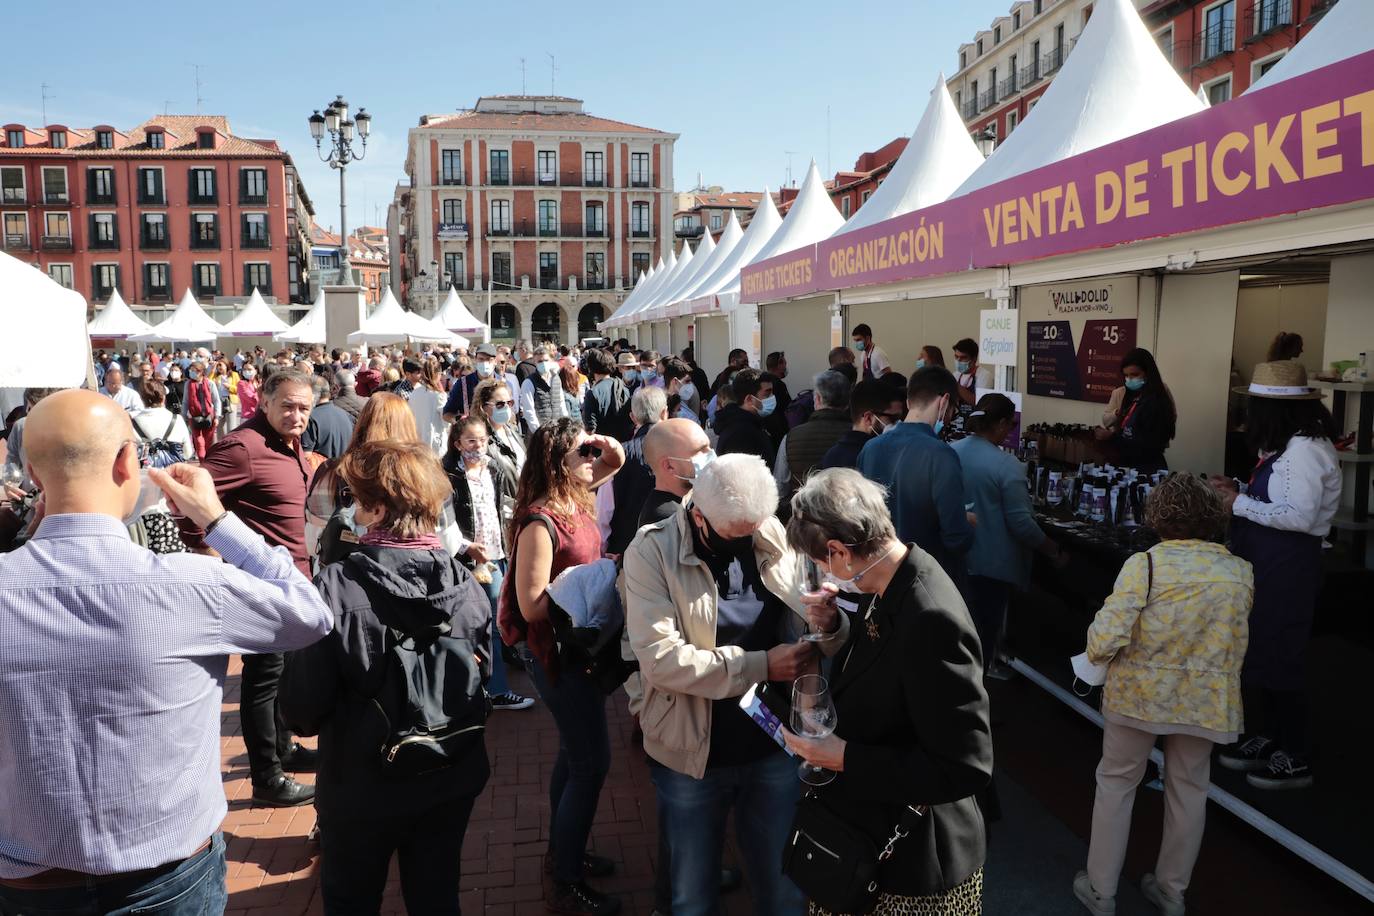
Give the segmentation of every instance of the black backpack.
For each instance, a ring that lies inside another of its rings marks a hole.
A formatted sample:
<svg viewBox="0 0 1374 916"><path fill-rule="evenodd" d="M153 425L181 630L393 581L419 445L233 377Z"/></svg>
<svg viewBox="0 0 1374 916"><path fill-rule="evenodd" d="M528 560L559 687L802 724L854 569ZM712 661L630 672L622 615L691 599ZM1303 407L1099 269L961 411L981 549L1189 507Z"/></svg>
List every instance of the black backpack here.
<svg viewBox="0 0 1374 916"><path fill-rule="evenodd" d="M489 647L452 635L448 621L417 635L387 625L384 654L378 665L380 682L370 698L373 712L381 718L385 736L379 750L384 770L401 779L460 765L482 742L490 705L482 685L491 663Z"/></svg>
<svg viewBox="0 0 1374 916"><path fill-rule="evenodd" d="M165 468L173 464L185 461L180 445L169 440L176 423L177 417L174 413L166 430L160 438L149 437L136 418L133 418L134 427L142 439L147 443L150 466L156 468Z"/></svg>

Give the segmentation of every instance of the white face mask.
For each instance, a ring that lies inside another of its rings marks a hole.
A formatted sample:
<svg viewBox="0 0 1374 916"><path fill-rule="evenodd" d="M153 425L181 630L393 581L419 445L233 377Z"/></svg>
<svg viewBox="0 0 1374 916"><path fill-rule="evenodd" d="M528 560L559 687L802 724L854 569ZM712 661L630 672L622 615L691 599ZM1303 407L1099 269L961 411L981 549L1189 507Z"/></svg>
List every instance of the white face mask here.
<svg viewBox="0 0 1374 916"><path fill-rule="evenodd" d="M865 574L877 565L891 553L891 549L874 559L868 566L848 578L840 578L833 572L833 561L831 557L831 550L827 547L827 565L832 571L826 574L826 579L836 586L841 592L860 593L859 583ZM845 545L852 547L857 545Z"/></svg>
<svg viewBox="0 0 1374 916"><path fill-rule="evenodd" d="M673 458L674 461L690 461L693 469L693 475L689 477L678 474L675 474L680 480L693 481L700 475L701 471L715 460L717 456L714 450L709 448L704 452L699 452L691 456L687 459L679 458Z"/></svg>

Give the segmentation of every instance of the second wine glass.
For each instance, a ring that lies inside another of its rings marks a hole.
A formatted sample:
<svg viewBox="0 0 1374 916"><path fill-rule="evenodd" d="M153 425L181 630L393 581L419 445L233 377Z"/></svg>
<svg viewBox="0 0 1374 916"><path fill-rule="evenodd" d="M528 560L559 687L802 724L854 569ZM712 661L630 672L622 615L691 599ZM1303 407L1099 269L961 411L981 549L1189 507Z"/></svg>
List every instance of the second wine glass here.
<svg viewBox="0 0 1374 916"><path fill-rule="evenodd" d="M821 675L809 674L796 678L792 693L791 721L793 732L801 737L816 740L828 737L834 730L837 723L837 714L829 689L827 680ZM837 777L836 772L803 761L799 768L799 776L804 783L814 786L826 785Z"/></svg>

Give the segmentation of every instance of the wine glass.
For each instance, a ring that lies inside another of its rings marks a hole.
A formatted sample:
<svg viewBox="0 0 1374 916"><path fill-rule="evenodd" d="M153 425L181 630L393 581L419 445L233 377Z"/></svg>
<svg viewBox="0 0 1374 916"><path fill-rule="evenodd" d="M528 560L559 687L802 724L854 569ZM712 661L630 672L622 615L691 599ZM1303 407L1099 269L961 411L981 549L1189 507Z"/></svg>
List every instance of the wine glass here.
<svg viewBox="0 0 1374 916"><path fill-rule="evenodd" d="M803 557L804 570L804 597L818 597L822 595L821 576L818 566L810 557ZM818 642L826 639L830 634L814 631L808 623L805 631L801 634L800 639L807 642Z"/></svg>
<svg viewBox="0 0 1374 916"><path fill-rule="evenodd" d="M22 491L22 485L24 474L23 468L16 464L6 463L0 469L0 497L8 501L10 489Z"/></svg>
<svg viewBox="0 0 1374 916"><path fill-rule="evenodd" d="M811 739L821 739L830 735L836 726L837 714L826 679L820 675L808 674L797 678L794 682L792 696L791 721L793 732L800 737ZM825 785L836 779L836 772L803 761L799 767L799 776L804 783L813 786Z"/></svg>

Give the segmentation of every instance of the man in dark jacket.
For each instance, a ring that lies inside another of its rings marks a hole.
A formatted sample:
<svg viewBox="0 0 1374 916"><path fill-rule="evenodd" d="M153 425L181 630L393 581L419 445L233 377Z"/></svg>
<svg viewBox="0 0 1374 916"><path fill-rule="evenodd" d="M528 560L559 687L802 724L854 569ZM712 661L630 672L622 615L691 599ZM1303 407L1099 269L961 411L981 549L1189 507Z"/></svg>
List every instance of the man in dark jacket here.
<svg viewBox="0 0 1374 916"><path fill-rule="evenodd" d="M641 510L654 488L654 476L646 460L644 445L647 436L655 425L666 419L667 399L663 389L647 385L635 393L631 401L631 417L636 430L625 446L625 461L620 471L612 480L614 507L606 549L609 554L621 554L628 546L638 529Z"/></svg>
<svg viewBox="0 0 1374 916"><path fill-rule="evenodd" d="M302 437L302 447L332 460L340 457L348 445L353 433L354 419L331 401L331 386L321 375L313 375L311 381L316 400L305 432Z"/></svg>
<svg viewBox="0 0 1374 916"><path fill-rule="evenodd" d="M776 459L776 445L763 426L763 421L773 410L776 403L772 393L772 377L750 368L744 368L736 373L731 383L734 402L718 409L714 426L718 438L717 449L720 454L740 452L760 456L771 467Z"/></svg>
<svg viewBox="0 0 1374 916"><path fill-rule="evenodd" d="M835 467L855 467L861 450L865 444L885 430L901 422L906 412L904 394L893 388L884 378L863 380L853 387L850 400L850 414L852 426L825 454L818 465L820 469Z"/></svg>
<svg viewBox="0 0 1374 916"><path fill-rule="evenodd" d="M335 374L333 386L334 390L333 403L347 414L355 423L366 403L366 399L360 396L356 390L356 378L354 372L348 369L341 369Z"/></svg>
<svg viewBox="0 0 1374 916"><path fill-rule="evenodd" d="M817 375L813 381L813 396L815 409L809 419L789 432L782 443L774 470L780 493L780 505L784 507L809 473L817 467L827 451L851 428L849 405L851 386L847 378L838 372L828 370Z"/></svg>
<svg viewBox="0 0 1374 916"><path fill-rule="evenodd" d="M615 376L615 366L609 354L605 350L595 349L586 352L587 373L593 381L587 387L582 406L582 420L588 432L610 436L622 442L627 441L633 433L630 415L630 392L621 380Z"/></svg>
<svg viewBox="0 0 1374 916"><path fill-rule="evenodd" d="M748 367L748 355L745 350L736 348L729 352L726 367L717 375L709 390L713 393L731 378L739 370Z"/></svg>

